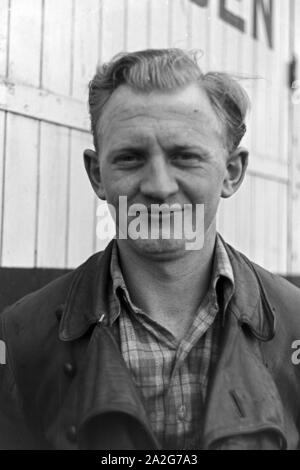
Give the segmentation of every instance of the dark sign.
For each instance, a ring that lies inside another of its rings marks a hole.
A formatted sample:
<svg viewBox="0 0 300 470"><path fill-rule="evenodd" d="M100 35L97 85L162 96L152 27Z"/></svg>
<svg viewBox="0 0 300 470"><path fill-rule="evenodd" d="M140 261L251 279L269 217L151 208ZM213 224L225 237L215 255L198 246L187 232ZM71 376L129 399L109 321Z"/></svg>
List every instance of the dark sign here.
<svg viewBox="0 0 300 470"><path fill-rule="evenodd" d="M252 15L251 34L254 39L258 40L258 27L259 21L263 21L266 33L268 46L273 49L273 0L237 0L240 1L251 1L252 5ZM246 20L229 10L227 0L219 0L219 17L225 22L243 33L246 33ZM203 8L208 7L210 0L190 0L194 3Z"/></svg>

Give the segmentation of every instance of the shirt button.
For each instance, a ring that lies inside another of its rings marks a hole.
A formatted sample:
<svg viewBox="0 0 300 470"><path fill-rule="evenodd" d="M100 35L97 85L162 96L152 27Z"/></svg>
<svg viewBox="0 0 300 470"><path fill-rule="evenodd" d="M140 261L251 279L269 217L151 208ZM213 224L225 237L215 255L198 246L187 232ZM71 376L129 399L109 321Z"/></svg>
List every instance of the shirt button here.
<svg viewBox="0 0 300 470"><path fill-rule="evenodd" d="M66 432L66 435L69 441L74 442L72 443L76 442L77 438L77 431L75 426L73 425L69 427Z"/></svg>
<svg viewBox="0 0 300 470"><path fill-rule="evenodd" d="M182 406L178 407L177 414L178 419L181 421L182 421L185 419L186 411L186 407L184 405L180 405Z"/></svg>
<svg viewBox="0 0 300 470"><path fill-rule="evenodd" d="M74 365L72 363L68 362L66 363L65 363L63 367L64 369L65 374L70 377L74 377L75 373L76 373L76 369Z"/></svg>

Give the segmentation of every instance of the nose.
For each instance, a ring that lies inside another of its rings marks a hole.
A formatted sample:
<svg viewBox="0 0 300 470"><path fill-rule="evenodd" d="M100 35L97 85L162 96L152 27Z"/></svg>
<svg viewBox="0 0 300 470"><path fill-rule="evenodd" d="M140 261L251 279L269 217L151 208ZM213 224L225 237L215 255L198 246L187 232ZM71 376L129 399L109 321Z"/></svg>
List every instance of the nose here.
<svg viewBox="0 0 300 470"><path fill-rule="evenodd" d="M170 196L174 195L178 190L178 185L176 180L168 163L163 155L161 155L151 158L148 164L145 168L145 174L140 187L141 193L149 198L155 199L163 201L167 200Z"/></svg>

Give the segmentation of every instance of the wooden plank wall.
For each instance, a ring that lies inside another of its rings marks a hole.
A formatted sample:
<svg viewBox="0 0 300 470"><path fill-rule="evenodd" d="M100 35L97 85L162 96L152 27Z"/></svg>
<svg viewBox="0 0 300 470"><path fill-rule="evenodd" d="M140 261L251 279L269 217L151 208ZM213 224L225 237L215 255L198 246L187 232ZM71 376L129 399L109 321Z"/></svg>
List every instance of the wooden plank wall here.
<svg viewBox="0 0 300 470"><path fill-rule="evenodd" d="M287 84L287 65L290 58L290 40L289 36L290 6L292 1L274 0L274 49L268 47L263 21L259 21L259 41L252 38L253 0L227 0L229 10L245 19L245 34L219 18L219 1L211 0L206 9L189 0L58 0L26 0L26 9L23 0L0 0L0 179L3 183L0 193L0 228L1 232L0 261L2 266L66 268L76 266L104 244L96 238L96 201L84 172L82 157L83 149L92 145L86 102L89 82L99 61L106 61L120 51L173 46L199 50L199 62L204 71L211 69L224 70L237 75L252 99L252 112L249 118L247 136L244 143L250 150L250 162L249 173L241 190L232 199L220 202L219 229L228 241L270 270L283 273L300 271L300 248L294 247L293 262L290 258L288 232L291 226L288 214L290 188L289 161L289 92ZM293 210L295 220L299 214Z"/></svg>

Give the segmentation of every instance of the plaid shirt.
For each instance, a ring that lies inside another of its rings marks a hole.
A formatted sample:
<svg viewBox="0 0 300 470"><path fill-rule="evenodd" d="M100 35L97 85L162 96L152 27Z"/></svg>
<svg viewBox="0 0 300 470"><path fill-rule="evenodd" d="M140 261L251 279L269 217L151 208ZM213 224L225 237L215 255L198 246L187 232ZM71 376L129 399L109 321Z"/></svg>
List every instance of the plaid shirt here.
<svg viewBox="0 0 300 470"><path fill-rule="evenodd" d="M182 340L178 341L171 332L153 320L131 302L119 264L117 244L114 243L111 262L112 288L110 294L109 323L113 328L126 364L139 391L154 434L163 449L200 449L204 408L210 368L217 362L220 335L223 322L223 313L234 292L234 279L231 264L222 241L217 234L214 255L212 275L209 288L196 313L189 329ZM217 283L221 293L222 312L219 305L221 300L217 295Z"/></svg>

